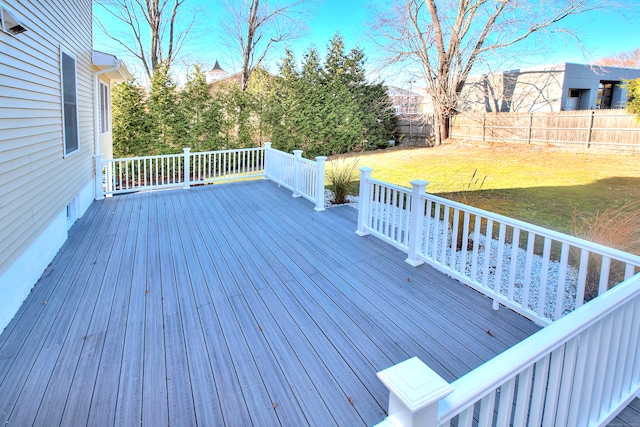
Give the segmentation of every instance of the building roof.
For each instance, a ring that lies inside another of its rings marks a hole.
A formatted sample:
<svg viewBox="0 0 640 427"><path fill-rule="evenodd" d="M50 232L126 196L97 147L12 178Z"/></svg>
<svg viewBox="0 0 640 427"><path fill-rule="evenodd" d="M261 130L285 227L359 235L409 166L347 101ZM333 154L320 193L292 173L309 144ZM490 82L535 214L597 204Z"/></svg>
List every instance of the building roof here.
<svg viewBox="0 0 640 427"><path fill-rule="evenodd" d="M113 55L94 50L92 52L92 62L94 67L101 71L104 70L115 69L106 73L106 76L112 80L127 80L133 77L122 60Z"/></svg>
<svg viewBox="0 0 640 427"><path fill-rule="evenodd" d="M207 74L227 74L228 72L222 69L219 64L218 60L216 59L215 63L212 69L207 72Z"/></svg>

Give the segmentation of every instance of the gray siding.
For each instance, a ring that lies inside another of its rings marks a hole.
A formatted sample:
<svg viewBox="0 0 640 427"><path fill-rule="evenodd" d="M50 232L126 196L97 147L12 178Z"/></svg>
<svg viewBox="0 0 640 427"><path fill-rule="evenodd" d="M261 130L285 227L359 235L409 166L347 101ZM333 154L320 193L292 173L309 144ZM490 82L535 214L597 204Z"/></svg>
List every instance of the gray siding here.
<svg viewBox="0 0 640 427"><path fill-rule="evenodd" d="M0 31L0 275L6 271L10 266L92 178L93 172L91 157L93 153L93 88L91 54L92 50L92 17L91 0L24 1L4 0L22 19L28 32L13 37ZM65 158L63 153L60 58L60 48L76 57L77 64L77 88L80 131L79 150Z"/></svg>

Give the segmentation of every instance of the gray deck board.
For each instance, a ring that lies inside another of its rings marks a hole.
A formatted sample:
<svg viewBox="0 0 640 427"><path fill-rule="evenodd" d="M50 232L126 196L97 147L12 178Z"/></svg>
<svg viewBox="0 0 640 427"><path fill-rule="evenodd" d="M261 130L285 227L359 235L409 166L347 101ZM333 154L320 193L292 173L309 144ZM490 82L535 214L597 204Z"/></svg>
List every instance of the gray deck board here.
<svg viewBox="0 0 640 427"><path fill-rule="evenodd" d="M607 426L612 427L640 427L640 399L636 398Z"/></svg>
<svg viewBox="0 0 640 427"><path fill-rule="evenodd" d="M402 252L373 238L356 236L356 211L346 206L315 213L312 204L271 183L258 181L120 196L95 203L70 231L68 240L0 338L0 420L8 425L286 425L372 425L384 418L388 394L375 372L416 355L450 382L539 329L508 309L491 310L491 300L426 266L409 267Z"/></svg>

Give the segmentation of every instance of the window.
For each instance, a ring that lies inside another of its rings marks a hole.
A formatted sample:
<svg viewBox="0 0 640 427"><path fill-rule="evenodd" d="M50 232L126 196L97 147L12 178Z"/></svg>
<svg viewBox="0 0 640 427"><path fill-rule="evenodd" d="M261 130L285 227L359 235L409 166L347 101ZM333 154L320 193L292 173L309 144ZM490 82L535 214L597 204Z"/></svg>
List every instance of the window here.
<svg viewBox="0 0 640 427"><path fill-rule="evenodd" d="M99 88L100 117L100 131L102 134L106 133L110 131L110 89L108 85L100 81Z"/></svg>
<svg viewBox="0 0 640 427"><path fill-rule="evenodd" d="M64 150L65 155L72 153L78 150L79 146L79 132L77 102L76 71L76 59L64 52L61 52L62 87L63 105L63 128Z"/></svg>

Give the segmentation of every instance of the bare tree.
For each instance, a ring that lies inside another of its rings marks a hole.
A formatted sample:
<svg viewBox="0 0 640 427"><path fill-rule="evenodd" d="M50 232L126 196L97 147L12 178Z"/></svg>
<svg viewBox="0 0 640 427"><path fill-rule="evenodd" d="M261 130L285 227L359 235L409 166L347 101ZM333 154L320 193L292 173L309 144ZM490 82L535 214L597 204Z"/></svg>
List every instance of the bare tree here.
<svg viewBox="0 0 640 427"><path fill-rule="evenodd" d="M263 61L269 50L274 44L294 39L301 35L303 13L301 7L306 0L299 0L283 3L266 0L229 0L225 6L231 18L224 22L225 34L230 38L233 50L239 49L242 55L241 80L241 90L246 90L253 69Z"/></svg>
<svg viewBox="0 0 640 427"><path fill-rule="evenodd" d="M595 65L608 66L624 67L635 68L640 68L640 48L638 48L628 51L620 52L601 59L595 61Z"/></svg>
<svg viewBox="0 0 640 427"><path fill-rule="evenodd" d="M181 49L193 23L194 16L184 25L178 28L179 10L187 0L95 0L95 2L127 28L128 37L110 30L105 23L98 19L97 23L107 37L118 43L134 56L139 59L148 78L152 77L154 71L160 64L169 68Z"/></svg>
<svg viewBox="0 0 640 427"><path fill-rule="evenodd" d="M600 8L605 1L593 0L394 0L389 10L379 11L375 23L375 30L379 44L386 50L388 63L404 63L415 68L419 78L424 80L427 92L433 101L436 144L440 144L448 135L449 118L456 113L459 96L472 69L477 62L488 60L490 55L522 42L533 35L554 28L557 32L556 24L570 16Z"/></svg>

